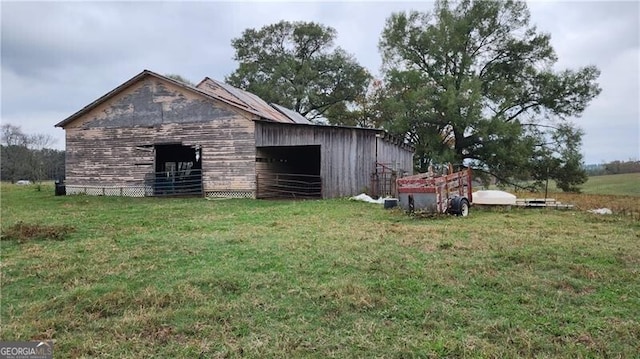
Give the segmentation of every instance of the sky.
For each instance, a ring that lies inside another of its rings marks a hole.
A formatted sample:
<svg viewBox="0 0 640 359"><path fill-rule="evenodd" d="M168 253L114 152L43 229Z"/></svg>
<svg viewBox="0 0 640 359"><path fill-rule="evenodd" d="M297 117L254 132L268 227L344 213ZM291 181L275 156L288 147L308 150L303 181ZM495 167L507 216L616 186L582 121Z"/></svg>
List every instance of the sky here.
<svg viewBox="0 0 640 359"><path fill-rule="evenodd" d="M377 45L386 20L393 12L414 10L429 11L433 9L433 2L422 1L402 2L381 1L303 2L145 2L15 2L2 0L0 4L1 28L1 122L21 126L23 132L49 134L54 138L53 148L64 149L64 130L53 126L145 69L162 74L178 74L196 83L207 76L221 81L237 68L231 41L248 28L257 28L281 21L312 21L336 28L338 36L335 43L351 54L376 77L380 77L381 58ZM528 1L532 22L540 32L551 33L551 42L558 56L557 71L595 65L602 71L598 82L603 90L579 118L569 119L584 131L582 152L586 164L606 163L615 160L640 160L640 0L619 2L607 1Z"/></svg>

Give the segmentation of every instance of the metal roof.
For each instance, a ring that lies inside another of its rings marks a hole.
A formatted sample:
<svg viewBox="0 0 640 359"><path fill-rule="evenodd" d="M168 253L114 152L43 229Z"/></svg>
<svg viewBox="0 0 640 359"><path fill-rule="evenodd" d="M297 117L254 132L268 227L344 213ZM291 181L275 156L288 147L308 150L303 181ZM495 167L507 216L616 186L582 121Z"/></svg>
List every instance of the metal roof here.
<svg viewBox="0 0 640 359"><path fill-rule="evenodd" d="M266 102L256 95L219 81L214 80L207 77L195 87L209 94L214 97L219 98L232 103L238 107L255 114L265 119L277 122L288 123L295 123L296 121L279 111L275 109Z"/></svg>
<svg viewBox="0 0 640 359"><path fill-rule="evenodd" d="M312 122L308 120L308 119L297 112L274 103L271 103L272 108L273 107L296 123L301 124L312 124Z"/></svg>

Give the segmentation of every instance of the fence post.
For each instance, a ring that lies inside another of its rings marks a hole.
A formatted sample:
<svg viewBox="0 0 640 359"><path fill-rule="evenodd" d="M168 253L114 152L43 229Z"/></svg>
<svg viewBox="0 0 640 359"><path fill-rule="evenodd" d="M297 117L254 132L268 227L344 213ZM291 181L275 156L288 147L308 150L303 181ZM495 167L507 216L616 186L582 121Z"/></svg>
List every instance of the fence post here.
<svg viewBox="0 0 640 359"><path fill-rule="evenodd" d="M260 195L259 188L260 190L259 179L259 173L256 173L256 199L258 199Z"/></svg>

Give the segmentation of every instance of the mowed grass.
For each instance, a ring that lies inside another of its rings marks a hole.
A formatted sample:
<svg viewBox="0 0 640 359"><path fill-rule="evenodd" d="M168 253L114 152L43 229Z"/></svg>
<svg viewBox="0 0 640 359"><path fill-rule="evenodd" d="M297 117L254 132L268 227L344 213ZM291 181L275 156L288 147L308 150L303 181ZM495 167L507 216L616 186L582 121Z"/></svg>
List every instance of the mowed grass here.
<svg viewBox="0 0 640 359"><path fill-rule="evenodd" d="M2 185L2 231L20 222L52 228L72 228L63 240L1 241L1 340L55 339L55 357L110 357L114 358L171 357L197 358L370 357L398 358L415 357L513 358L518 357L637 357L640 345L640 222L627 215L598 216L581 210L571 211L513 209L509 211L473 210L468 218L443 217L418 220L398 210L384 210L381 206L344 200L290 201L122 198L77 196L55 197L51 186L38 193L33 188Z"/></svg>
<svg viewBox="0 0 640 359"><path fill-rule="evenodd" d="M605 175L597 176L589 176L587 182L579 186L580 192L585 194L640 197L640 173L630 173L626 174ZM548 194L554 196L558 193L563 194L562 190L558 188L554 180L550 180L547 188ZM488 189L501 189L493 185L487 188L481 187L476 187L475 190ZM504 190L511 192L518 192L513 187L509 187ZM531 182L522 182L518 185L523 186L531 185ZM540 192L537 196L544 193L544 184Z"/></svg>
<svg viewBox="0 0 640 359"><path fill-rule="evenodd" d="M582 192L589 194L627 195L628 196L640 196L640 173L630 173L626 174L607 175L597 176L591 176L588 180L582 187Z"/></svg>

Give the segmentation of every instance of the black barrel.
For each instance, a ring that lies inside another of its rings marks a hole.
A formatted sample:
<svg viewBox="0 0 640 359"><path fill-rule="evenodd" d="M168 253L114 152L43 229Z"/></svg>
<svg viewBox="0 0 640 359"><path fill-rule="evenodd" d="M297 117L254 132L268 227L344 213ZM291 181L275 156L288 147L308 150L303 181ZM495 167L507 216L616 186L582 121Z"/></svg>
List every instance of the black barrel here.
<svg viewBox="0 0 640 359"><path fill-rule="evenodd" d="M63 181L57 180L55 182L55 196L65 196L66 194L66 187Z"/></svg>
<svg viewBox="0 0 640 359"><path fill-rule="evenodd" d="M398 206L398 199L394 198L384 199L384 207L385 209L389 209L394 208Z"/></svg>

